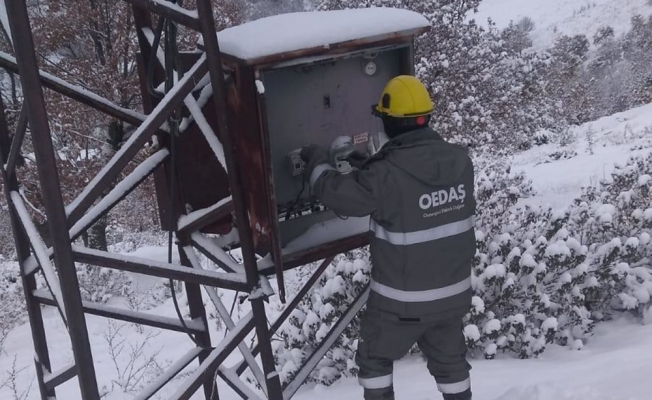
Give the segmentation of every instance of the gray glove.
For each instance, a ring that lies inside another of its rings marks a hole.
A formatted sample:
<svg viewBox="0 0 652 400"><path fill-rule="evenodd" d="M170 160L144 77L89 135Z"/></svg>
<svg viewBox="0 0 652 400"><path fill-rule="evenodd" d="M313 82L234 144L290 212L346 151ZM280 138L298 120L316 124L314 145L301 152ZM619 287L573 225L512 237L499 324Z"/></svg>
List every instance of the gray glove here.
<svg viewBox="0 0 652 400"><path fill-rule="evenodd" d="M325 147L315 144L310 144L303 147L300 154L300 158L304 161L305 165L304 173L307 179L309 179L315 167L320 164L328 164L329 161L328 156L328 152Z"/></svg>

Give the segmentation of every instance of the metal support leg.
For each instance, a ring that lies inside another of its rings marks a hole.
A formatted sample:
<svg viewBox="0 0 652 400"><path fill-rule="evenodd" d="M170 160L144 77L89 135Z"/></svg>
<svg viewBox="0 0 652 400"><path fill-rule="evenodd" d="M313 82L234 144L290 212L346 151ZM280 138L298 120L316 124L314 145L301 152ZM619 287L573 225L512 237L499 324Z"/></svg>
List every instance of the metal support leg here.
<svg viewBox="0 0 652 400"><path fill-rule="evenodd" d="M100 400L88 335L68 233L65 211L60 189L60 185L41 84L27 10L26 1L11 1L6 3L12 36L21 40L20 46L15 46L16 58L20 72L22 86L28 113L28 119L37 161L40 186L48 220L48 226L53 245L55 262L62 286L63 300L69 323L69 331L83 400Z"/></svg>
<svg viewBox="0 0 652 400"><path fill-rule="evenodd" d="M32 292L37 288L34 274L25 274L24 262L30 257L29 240L19 221L10 199L9 192L18 190L18 183L14 174L9 177L7 173L3 171L5 193L9 208L10 218L13 230L16 250L20 267L22 283L35 351L35 362L38 384L42 400L55 397L55 389L46 389L43 378L43 368L50 370L51 366L40 305L32 298ZM10 142L8 128L5 118L5 109L0 96L0 165L5 165L9 151Z"/></svg>
<svg viewBox="0 0 652 400"><path fill-rule="evenodd" d="M252 289L259 283L259 276L253 242L253 237L245 198L243 196L239 169L233 155L236 150L229 130L226 111L224 77L219 48L210 0L197 0L197 7L206 53L214 96L216 111L218 131L224 146L230 187L234 204L235 217L240 238L242 252L248 283ZM257 335L260 345L260 351L266 382L268 397L273 400L282 400L283 396L279 377L276 371L271 345L268 339L269 335L265 310L262 298L251 301Z"/></svg>
<svg viewBox="0 0 652 400"><path fill-rule="evenodd" d="M208 324L202 298L201 289L199 285L186 282L185 287L191 319L200 318L203 322L207 329L204 333L195 334L195 339L199 345L205 348L211 348L211 343L210 334L208 328ZM219 396L214 377L207 374L204 379L203 385L205 396L207 400L219 400ZM184 243L179 243L178 250L181 264L189 268L193 268L191 263L183 249ZM208 354L202 353L198 358L200 365ZM189 245L189 237L186 244L185 245Z"/></svg>

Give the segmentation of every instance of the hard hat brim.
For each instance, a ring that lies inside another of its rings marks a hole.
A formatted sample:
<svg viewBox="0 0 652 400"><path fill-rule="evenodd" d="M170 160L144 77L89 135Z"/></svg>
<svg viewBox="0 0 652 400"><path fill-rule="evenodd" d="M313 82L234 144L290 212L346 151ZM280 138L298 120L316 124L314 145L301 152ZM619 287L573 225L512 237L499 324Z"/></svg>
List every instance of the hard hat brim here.
<svg viewBox="0 0 652 400"><path fill-rule="evenodd" d="M395 115L389 112L380 110L378 104L372 104L371 107L372 111L372 115L379 117L408 118L430 115L435 109L431 109L426 111L399 115Z"/></svg>

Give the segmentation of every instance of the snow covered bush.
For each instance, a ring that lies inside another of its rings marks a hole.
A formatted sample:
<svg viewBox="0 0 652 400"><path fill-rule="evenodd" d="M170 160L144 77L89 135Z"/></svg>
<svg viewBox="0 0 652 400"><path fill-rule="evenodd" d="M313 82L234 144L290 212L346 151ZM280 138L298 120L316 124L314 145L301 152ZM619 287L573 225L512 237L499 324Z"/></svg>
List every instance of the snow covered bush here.
<svg viewBox="0 0 652 400"><path fill-rule="evenodd" d="M555 212L541 208L511 208L500 216L478 204L477 251L473 274L474 297L465 332L469 348L481 350L487 358L493 358L498 350L513 352L522 358L536 356L545 350L546 344L555 343L579 349L590 335L596 323L609 318L616 311L627 310L642 318L650 312L652 291L652 269L649 262L652 251L650 236L652 225L652 209L650 205L650 186L652 182L652 154L646 158L636 158L614 171L610 180L602 183L600 189L588 188L585 193L565 210ZM489 225L481 215L487 211L493 224Z"/></svg>
<svg viewBox="0 0 652 400"><path fill-rule="evenodd" d="M555 342L564 345L571 339L584 339L593 329L594 323L585 304L585 294L593 282L587 272L586 260L588 249L561 227L553 213L526 208L516 215L512 214L521 224L506 225L502 232L485 236L476 234L478 247L472 278L475 295L472 308L467 318L467 323L478 327L479 335L466 335L469 347L483 350L487 358L494 358L496 350L510 351L523 358L539 355L547 344Z"/></svg>
<svg viewBox="0 0 652 400"><path fill-rule="evenodd" d="M272 343L282 384L286 384L291 380L307 357L319 344L334 324L343 314L369 281L370 271L369 256L367 250L359 249L337 256L311 291L290 316L287 323L282 326L278 333L282 340ZM307 380L326 385L330 385L342 376L356 376L357 367L354 361L360 324L357 316L337 340ZM306 273L310 274L314 268L306 268Z"/></svg>
<svg viewBox="0 0 652 400"><path fill-rule="evenodd" d="M525 175L512 173L506 164L477 162L476 175L476 236L477 250L473 268L472 284L474 292L471 309L465 318L464 334L471 353L492 359L506 352L520 358L537 357L552 343L580 350L598 322L609 319L616 312L630 312L644 319L652 320L652 269L649 261L652 257L652 207L650 193L652 185L652 154L646 158L636 158L615 170L610 180L602 183L600 189L590 188L565 209L554 211L549 208L524 206L518 201L534 193ZM338 257L305 300L300 305L280 331L281 341L273 342L282 381L287 382L298 369L308 352L315 348L333 323L343 312L367 281L370 269L367 251L362 249ZM340 377L356 374L354 355L359 334L359 321L355 319L310 377L311 381L329 385ZM309 274L315 267L305 269Z"/></svg>
<svg viewBox="0 0 652 400"><path fill-rule="evenodd" d="M478 160L475 166L475 196L477 204L476 209L476 219L478 226L483 227L476 231L476 236L483 238L485 234L496 232L502 229L504 225L514 223L507 212L518 203L519 199L528 197L534 194L531 182L523 173L512 173L511 168L507 162L503 160L489 163L483 160Z"/></svg>
<svg viewBox="0 0 652 400"><path fill-rule="evenodd" d="M26 309L18 263L4 263L0 265L0 355L2 355L4 342L10 330L23 320L26 314Z"/></svg>
<svg viewBox="0 0 652 400"><path fill-rule="evenodd" d="M107 268L84 265L77 266L77 276L80 288L80 292L83 300L100 303L104 303L113 297L125 296L130 285L130 281L127 275L122 271Z"/></svg>

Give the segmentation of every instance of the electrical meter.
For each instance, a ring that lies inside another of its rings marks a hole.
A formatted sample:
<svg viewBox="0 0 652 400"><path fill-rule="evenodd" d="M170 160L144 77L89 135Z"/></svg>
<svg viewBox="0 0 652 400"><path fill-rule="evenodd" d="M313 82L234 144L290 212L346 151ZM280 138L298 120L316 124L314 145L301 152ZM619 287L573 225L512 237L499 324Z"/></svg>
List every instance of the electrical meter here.
<svg viewBox="0 0 652 400"><path fill-rule="evenodd" d="M305 168L305 162L300 158L301 148L294 150L288 154L287 158L289 169L293 177L294 176L301 176Z"/></svg>
<svg viewBox="0 0 652 400"><path fill-rule="evenodd" d="M352 171L352 167L347 159L351 153L355 150L352 138L348 136L340 136L332 143L329 152L330 163L334 167L341 173L348 173Z"/></svg>

